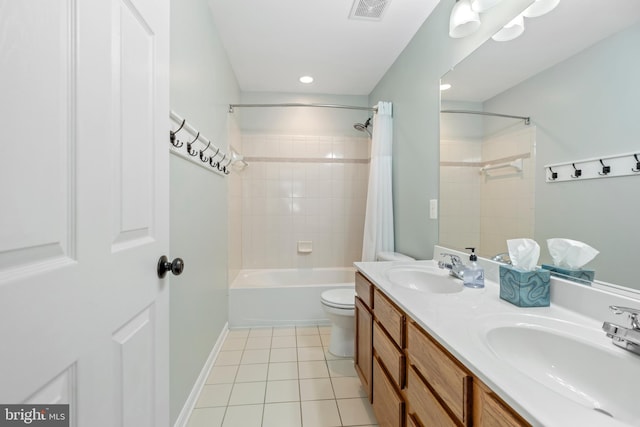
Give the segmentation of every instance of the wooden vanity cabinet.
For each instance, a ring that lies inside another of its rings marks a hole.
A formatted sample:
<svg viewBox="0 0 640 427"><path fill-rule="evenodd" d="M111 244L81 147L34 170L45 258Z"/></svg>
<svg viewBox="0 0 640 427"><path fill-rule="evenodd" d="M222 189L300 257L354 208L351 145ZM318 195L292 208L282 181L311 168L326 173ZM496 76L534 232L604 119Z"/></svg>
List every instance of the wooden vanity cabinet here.
<svg viewBox="0 0 640 427"><path fill-rule="evenodd" d="M355 369L366 392L371 403L373 394L372 384L373 366L373 316L372 312L373 304L373 285L365 278L360 273L356 273L355 284L356 289L355 308L355 348L354 361Z"/></svg>
<svg viewBox="0 0 640 427"><path fill-rule="evenodd" d="M441 345L362 275L356 272L356 341L355 366L363 385L368 392L379 425L397 427L469 427L517 427L531 426L475 376Z"/></svg>
<svg viewBox="0 0 640 427"><path fill-rule="evenodd" d="M384 426L403 427L405 415L405 403L403 393L405 378L405 356L404 352L405 332L405 317L403 312L391 301L374 286L373 335L373 395L372 406L379 424Z"/></svg>

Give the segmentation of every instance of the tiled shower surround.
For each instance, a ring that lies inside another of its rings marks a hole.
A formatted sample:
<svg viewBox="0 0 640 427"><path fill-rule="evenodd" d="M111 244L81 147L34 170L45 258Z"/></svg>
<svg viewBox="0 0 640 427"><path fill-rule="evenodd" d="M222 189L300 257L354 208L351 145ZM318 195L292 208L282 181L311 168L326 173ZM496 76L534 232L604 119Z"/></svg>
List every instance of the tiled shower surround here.
<svg viewBox="0 0 640 427"><path fill-rule="evenodd" d="M361 258L363 230L369 165L370 141L365 137L310 136L245 134L242 138L243 154L250 165L242 174L242 268L311 268L349 266ZM298 241L312 241L312 253L299 253Z"/></svg>
<svg viewBox="0 0 640 427"><path fill-rule="evenodd" d="M440 224L440 243L457 248L474 247L481 248L480 253L485 256L506 252L506 239L533 237L534 223L535 127L526 126L508 130L480 139L454 139L441 141ZM492 171L487 176L479 173L480 167L495 164L507 163L515 158L523 158L523 169L520 173L508 168Z"/></svg>

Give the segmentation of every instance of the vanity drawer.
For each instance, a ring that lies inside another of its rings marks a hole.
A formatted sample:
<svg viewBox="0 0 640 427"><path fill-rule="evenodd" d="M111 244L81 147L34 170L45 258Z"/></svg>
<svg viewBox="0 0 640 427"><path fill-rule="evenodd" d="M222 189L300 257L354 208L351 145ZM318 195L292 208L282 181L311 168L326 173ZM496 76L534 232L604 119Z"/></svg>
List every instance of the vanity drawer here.
<svg viewBox="0 0 640 427"><path fill-rule="evenodd" d="M374 357L373 370L373 398L372 407L377 420L380 426L395 426L400 427L403 425L404 413L404 401L398 393L380 365L378 360Z"/></svg>
<svg viewBox="0 0 640 427"><path fill-rule="evenodd" d="M375 288L374 295L374 316L378 322L382 325L388 334L400 348L404 348L404 341L403 337L404 329L404 317L401 311L396 308L390 300Z"/></svg>
<svg viewBox="0 0 640 427"><path fill-rule="evenodd" d="M356 294L370 310L373 306L373 287L369 281L360 273L356 271L355 278L355 288Z"/></svg>
<svg viewBox="0 0 640 427"><path fill-rule="evenodd" d="M455 422L434 396L431 391L416 372L415 367L411 366L408 370L407 385L408 418L416 417L423 426L436 426L440 427L457 426ZM417 425L415 418L412 422Z"/></svg>
<svg viewBox="0 0 640 427"><path fill-rule="evenodd" d="M377 356L382 362L399 389L402 389L404 385L404 368L405 366L403 353L397 347L386 334L378 323L374 321L373 340L373 346Z"/></svg>
<svg viewBox="0 0 640 427"><path fill-rule="evenodd" d="M471 394L472 377L466 373L460 365L429 337L414 323L410 322L408 326L407 337L407 347L409 355L409 363L414 366L426 380L430 386L445 403L453 414L465 425L470 424Z"/></svg>

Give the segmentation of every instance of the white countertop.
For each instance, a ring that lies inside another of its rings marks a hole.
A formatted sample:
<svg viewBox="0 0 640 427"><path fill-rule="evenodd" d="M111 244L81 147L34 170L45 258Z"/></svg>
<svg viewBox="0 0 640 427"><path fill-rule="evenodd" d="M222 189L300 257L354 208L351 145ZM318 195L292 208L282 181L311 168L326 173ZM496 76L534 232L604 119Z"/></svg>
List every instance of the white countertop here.
<svg viewBox="0 0 640 427"><path fill-rule="evenodd" d="M640 357L616 347L601 329L603 320L614 321L619 324L624 323L620 318L616 319L608 312L608 305L629 303L637 305L638 301L569 282L552 280L551 307L521 308L499 298L499 285L495 281L485 280L485 289L464 288L460 293L442 294L425 293L394 285L387 279L385 272L391 267L406 265L436 265L433 260L406 262L360 262L354 264L359 271L374 283L417 323L427 331L482 381L534 426L560 427L575 426L627 426L631 425L609 417L584 406L548 388L502 360L483 343L482 327L497 316L508 318L510 314L538 316L555 319L566 323L569 328L582 328L592 345L602 346L607 351L622 352L621 357L636 357L640 365ZM640 378L619 378L621 382L632 382L635 390L640 384ZM572 309L571 305L576 299L586 310ZM493 273L487 270L487 275L495 279L495 264ZM606 370L608 366L595 366L592 368ZM488 270L493 267L487 264ZM598 315L590 317L594 312Z"/></svg>

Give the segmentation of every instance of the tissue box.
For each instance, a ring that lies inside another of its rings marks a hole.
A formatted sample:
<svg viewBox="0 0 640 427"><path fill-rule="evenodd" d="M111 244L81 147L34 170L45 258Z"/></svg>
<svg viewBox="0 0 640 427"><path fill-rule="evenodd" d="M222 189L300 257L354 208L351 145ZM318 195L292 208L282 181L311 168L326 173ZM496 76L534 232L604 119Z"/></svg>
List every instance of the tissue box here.
<svg viewBox="0 0 640 427"><path fill-rule="evenodd" d="M520 307L545 307L550 305L550 270L538 269L534 271L521 271L510 266L500 265L500 298Z"/></svg>
<svg viewBox="0 0 640 427"><path fill-rule="evenodd" d="M595 270L575 269L568 269L552 265L542 264L542 268L548 270L553 273L557 273L563 278L576 282L580 283L585 284L585 282L592 282L595 277Z"/></svg>

